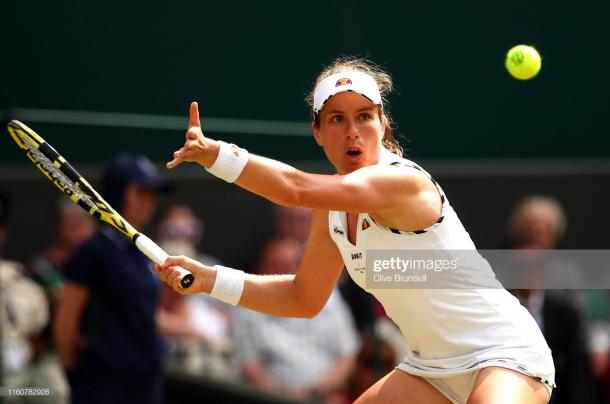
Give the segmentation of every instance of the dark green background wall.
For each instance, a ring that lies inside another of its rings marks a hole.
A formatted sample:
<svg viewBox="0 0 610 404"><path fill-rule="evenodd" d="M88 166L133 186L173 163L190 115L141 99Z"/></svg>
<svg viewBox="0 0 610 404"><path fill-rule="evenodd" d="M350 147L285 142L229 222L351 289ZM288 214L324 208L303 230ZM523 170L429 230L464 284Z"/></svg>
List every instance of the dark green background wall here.
<svg viewBox="0 0 610 404"><path fill-rule="evenodd" d="M596 207L609 198L610 158L610 4L609 0L413 1L200 2L196 1L1 1L0 34L4 50L0 67L0 109L27 108L185 116L189 101L198 99L204 117L305 122L310 118L303 99L320 69L335 56L344 54L366 56L386 67L393 74L399 94L391 95L392 111L409 155L425 165L439 180L479 248L500 247L509 210L520 197L536 192L557 196L567 208L570 220L565 248L606 248L605 230L610 222L610 212ZM208 226L203 247L236 266L251 262L265 238L271 236L271 204L218 181L201 181L197 170L180 168L171 173L179 191L162 202L182 201L192 206ZM51 123L27 121L95 183L99 178L100 166L121 150L137 151L164 162L182 141L184 131ZM24 259L52 238L51 218L54 204L40 202L62 197L30 166L6 134L0 136L0 185L11 189L16 200L7 255ZM311 137L273 136L211 131L210 135L233 141L257 153L303 165L306 161L324 159ZM544 59L540 76L524 83L511 78L502 67L507 49L518 43L537 45ZM552 161L533 176L533 159ZM575 167L572 159L589 159L590 163ZM427 164L435 159L445 161L442 165ZM489 160L480 166L469 161ZM555 159L564 159L560 168Z"/></svg>
<svg viewBox="0 0 610 404"><path fill-rule="evenodd" d="M335 56L343 54L367 56L386 67L393 74L399 94L391 96L392 110L405 146L414 158L485 158L610 157L610 75L609 71L610 3L606 0L556 1L552 0L478 1L286 1L253 2L121 1L88 2L87 1L2 1L0 35L4 42L0 76L0 97L5 108L34 108L176 115L185 115L189 100L199 100L204 116L306 122L309 116L303 98L321 67ZM161 160L179 143L182 132L70 126L39 123L34 125L72 160L107 161L108 155L123 148L138 150ZM264 154L289 159L317 159L323 156L309 138L265 137L235 133L221 135ZM537 45L543 57L543 71L536 79L523 83L509 77L503 66L505 51L518 42ZM22 157L8 149L7 136L0 136L0 162L20 162ZM81 147L83 139L99 148Z"/></svg>

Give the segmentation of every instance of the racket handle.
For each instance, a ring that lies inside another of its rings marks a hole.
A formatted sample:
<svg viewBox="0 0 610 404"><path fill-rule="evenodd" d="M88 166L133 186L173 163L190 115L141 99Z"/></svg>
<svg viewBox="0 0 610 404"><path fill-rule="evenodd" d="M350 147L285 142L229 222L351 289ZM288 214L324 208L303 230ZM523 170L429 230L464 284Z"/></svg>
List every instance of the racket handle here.
<svg viewBox="0 0 610 404"><path fill-rule="evenodd" d="M137 233L133 238L135 246L152 261L157 264L161 264L170 256L153 241L145 235L141 233ZM188 288L193 283L194 279L193 274L189 271L180 267L173 267L180 272L180 286L183 288Z"/></svg>

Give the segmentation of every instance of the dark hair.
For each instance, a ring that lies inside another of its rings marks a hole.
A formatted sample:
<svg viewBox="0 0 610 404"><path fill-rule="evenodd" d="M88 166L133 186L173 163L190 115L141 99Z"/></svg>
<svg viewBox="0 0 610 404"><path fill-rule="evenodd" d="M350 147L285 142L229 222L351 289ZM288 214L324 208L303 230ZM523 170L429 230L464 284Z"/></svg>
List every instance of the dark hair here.
<svg viewBox="0 0 610 404"><path fill-rule="evenodd" d="M366 73L374 79L379 89L382 99L383 105L379 106L380 118L385 117L387 121L387 126L382 141L384 146L393 153L399 156L403 156L403 151L401 146L394 138L394 133L393 123L388 108L385 106L388 105L387 97L393 89L393 83L390 75L373 62L362 58L347 56L336 59L318 75L313 87L305 99L312 110L315 89L321 80L336 73L348 71L356 71ZM314 126L319 127L320 123L318 114L313 113Z"/></svg>
<svg viewBox="0 0 610 404"><path fill-rule="evenodd" d="M125 193L129 184L134 183L149 189L163 192L168 191L171 187L167 180L160 174L157 168L150 159L142 155L137 155L126 153L118 155L107 167L102 178L102 195L107 202L116 210L120 212L123 208Z"/></svg>

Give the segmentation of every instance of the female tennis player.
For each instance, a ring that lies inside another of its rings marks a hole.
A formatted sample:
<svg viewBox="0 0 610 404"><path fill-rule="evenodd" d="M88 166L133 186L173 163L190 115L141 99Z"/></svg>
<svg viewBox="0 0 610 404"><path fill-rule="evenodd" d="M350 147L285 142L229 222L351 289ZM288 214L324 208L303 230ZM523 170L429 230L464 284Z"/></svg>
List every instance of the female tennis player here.
<svg viewBox="0 0 610 404"><path fill-rule="evenodd" d="M174 153L168 168L173 168L186 161L199 163L212 174L280 205L309 207L314 210L310 234L298 273L294 275L250 275L238 270L220 266L211 267L186 257L171 257L157 269L162 279L180 293L203 292L228 303L279 316L312 317L321 310L334 287L344 265L356 283L375 296L383 305L388 315L400 328L409 347L409 353L401 364L362 394L356 403L547 403L554 385L554 369L551 353L535 321L513 296L503 289L446 288L392 289L366 287L366 253L372 250L443 250L450 254L454 250L477 250L438 184L421 167L402 157L400 147L394 142L385 99L392 87L391 77L370 62L359 59L339 59L321 73L310 96L313 115L312 134L336 170L337 175L320 175L303 172L283 163L250 154L244 149L205 137L202 132L197 103L191 103L189 125L184 146ZM179 288L179 274L173 266L181 266L193 272L197 281L188 289Z"/></svg>

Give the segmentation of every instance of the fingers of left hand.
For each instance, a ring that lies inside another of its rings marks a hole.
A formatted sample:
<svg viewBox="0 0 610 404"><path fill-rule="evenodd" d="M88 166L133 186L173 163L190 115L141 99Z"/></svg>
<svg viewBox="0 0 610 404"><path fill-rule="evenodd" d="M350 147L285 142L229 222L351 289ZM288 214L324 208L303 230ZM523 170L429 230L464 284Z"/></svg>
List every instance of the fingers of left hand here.
<svg viewBox="0 0 610 404"><path fill-rule="evenodd" d="M199 128L192 128L187 131L187 135L186 137L187 141L190 140L196 140L199 136L200 130L197 129Z"/></svg>
<svg viewBox="0 0 610 404"><path fill-rule="evenodd" d="M170 283L168 280L170 274L170 270L162 268L160 272L159 273L159 277L161 281L168 284Z"/></svg>
<svg viewBox="0 0 610 404"><path fill-rule="evenodd" d="M167 270L168 274L166 282L166 283L173 287L175 289L179 289L180 277L181 276L180 272L174 269L174 267L171 267Z"/></svg>
<svg viewBox="0 0 610 404"><path fill-rule="evenodd" d="M168 169L171 169L179 165L182 161L178 159L175 159L171 161L165 164Z"/></svg>

